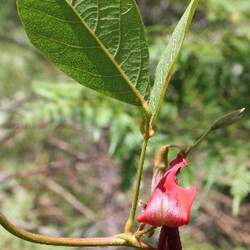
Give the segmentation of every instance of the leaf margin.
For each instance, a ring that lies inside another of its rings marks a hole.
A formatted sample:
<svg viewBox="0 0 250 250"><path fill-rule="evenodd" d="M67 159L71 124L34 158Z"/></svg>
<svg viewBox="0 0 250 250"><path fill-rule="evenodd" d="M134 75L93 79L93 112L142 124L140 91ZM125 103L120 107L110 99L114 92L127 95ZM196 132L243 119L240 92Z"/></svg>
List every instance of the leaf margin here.
<svg viewBox="0 0 250 250"><path fill-rule="evenodd" d="M151 89L149 100L149 105L152 111L152 114L150 122L152 127L154 127L157 121L162 103L163 103L168 87L174 72L174 68L179 57L183 43L191 25L192 20L196 10L198 6L199 0L191 0L185 11L174 30L167 45L160 59L156 69L155 76L155 80L153 85ZM178 29L182 30L178 45L176 47L178 48L174 51L174 55L169 50L174 46L175 40L175 36L177 36L180 31ZM166 67L164 77L162 76L164 69L161 68L162 65ZM161 78L161 82L157 83L158 76ZM164 61L168 61L165 64Z"/></svg>
<svg viewBox="0 0 250 250"><path fill-rule="evenodd" d="M135 86L126 73L108 50L106 47L96 34L92 34L94 33L86 23L80 15L71 4L68 0L62 0L65 2L82 24L88 31L97 42L97 43L110 61L120 74L123 80L127 83L127 87L131 90L131 95L133 95L135 100L138 100L138 104L126 102L117 98L115 98L116 100L141 107L146 115L150 117L150 107L148 101L146 100L146 96L143 96L140 92ZM23 20L20 8L20 3L24 0L16 0L16 3L19 17L20 17L22 24L23 27L30 41L33 45L45 58L51 62L58 68L58 65L55 64L48 55L47 55L39 48L37 48L36 44L35 46L27 31L25 22L23 22ZM135 0L131 0L132 3L134 8L136 8L138 14L138 18L140 19L142 27L139 27L142 29L147 45L148 45L148 43L145 34L145 27L143 23L141 15L137 4ZM148 82L148 85L144 88L149 88L150 84ZM109 96L110 95L104 94L105 96ZM67 73L63 73L66 74L67 76ZM84 84L80 84L83 85L84 87ZM99 92L98 89L97 92Z"/></svg>

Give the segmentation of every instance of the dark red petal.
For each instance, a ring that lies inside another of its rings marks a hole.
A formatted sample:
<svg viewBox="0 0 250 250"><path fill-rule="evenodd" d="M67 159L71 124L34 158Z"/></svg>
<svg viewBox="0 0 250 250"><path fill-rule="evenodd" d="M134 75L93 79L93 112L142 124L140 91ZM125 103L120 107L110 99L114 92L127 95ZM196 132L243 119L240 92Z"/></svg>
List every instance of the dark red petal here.
<svg viewBox="0 0 250 250"><path fill-rule="evenodd" d="M169 170L173 167L177 167L178 169L184 167L188 165L188 162L187 161L182 154L178 154L176 158L172 161L171 161L169 165L170 165L169 169L167 170Z"/></svg>
<svg viewBox="0 0 250 250"><path fill-rule="evenodd" d="M182 250L182 249L179 232L178 228L173 228L165 226L164 225L161 229L160 236L158 244L157 250Z"/></svg>
<svg viewBox="0 0 250 250"><path fill-rule="evenodd" d="M190 219L190 214L192 205L197 192L196 187L184 188L177 185L176 180L176 176L179 171L179 169L184 167L187 165L187 161L179 154L176 159L170 163L170 169L165 173L163 177L159 182L152 194L146 208L137 218L139 222L156 226L161 226L166 225L170 227L178 227L185 224L188 224Z"/></svg>

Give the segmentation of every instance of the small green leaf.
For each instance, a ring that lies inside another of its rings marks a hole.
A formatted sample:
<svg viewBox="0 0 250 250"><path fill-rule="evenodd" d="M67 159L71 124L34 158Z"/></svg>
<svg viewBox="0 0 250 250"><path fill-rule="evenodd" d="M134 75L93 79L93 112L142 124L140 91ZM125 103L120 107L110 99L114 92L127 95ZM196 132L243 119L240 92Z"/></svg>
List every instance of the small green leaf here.
<svg viewBox="0 0 250 250"><path fill-rule="evenodd" d="M145 101L149 86L148 60L148 46L145 38L144 29L138 9L134 0L88 0L84 1L80 0L17 0L17 4L20 17L29 38L35 47L39 49L42 53L60 69L69 76L80 83L86 86L109 96L131 104L143 106L146 111L148 105Z"/></svg>
<svg viewBox="0 0 250 250"><path fill-rule="evenodd" d="M167 89L173 73L175 64L176 64L185 36L189 29L193 16L198 4L198 0L192 0L179 22L175 29L165 50L161 58L156 70L155 82L151 91L150 98L150 105L153 113L152 118L152 125L156 122L160 109L162 103L166 94Z"/></svg>

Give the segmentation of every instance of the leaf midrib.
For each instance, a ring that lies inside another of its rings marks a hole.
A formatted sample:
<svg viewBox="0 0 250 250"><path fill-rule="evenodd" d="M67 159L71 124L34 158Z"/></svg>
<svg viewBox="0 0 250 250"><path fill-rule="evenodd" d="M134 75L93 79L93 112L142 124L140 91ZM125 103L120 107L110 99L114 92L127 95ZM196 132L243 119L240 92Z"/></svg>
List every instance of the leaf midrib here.
<svg viewBox="0 0 250 250"><path fill-rule="evenodd" d="M109 52L104 45L99 39L96 34L92 31L88 25L81 17L78 13L76 9L66 0L64 0L64 1L75 14L80 21L88 31L95 40L97 44L98 44L105 54L109 59L127 83L131 90L134 94L139 100L142 106L148 114L149 109L149 105L148 104L144 98L135 87L130 80L126 74L122 69L116 62L113 57Z"/></svg>

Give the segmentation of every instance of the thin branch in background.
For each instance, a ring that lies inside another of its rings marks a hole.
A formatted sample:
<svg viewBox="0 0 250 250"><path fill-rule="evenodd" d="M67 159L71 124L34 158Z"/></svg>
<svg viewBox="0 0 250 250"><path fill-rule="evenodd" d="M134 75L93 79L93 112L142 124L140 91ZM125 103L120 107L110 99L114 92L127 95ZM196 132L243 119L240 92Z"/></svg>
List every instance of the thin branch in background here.
<svg viewBox="0 0 250 250"><path fill-rule="evenodd" d="M237 244L241 244L243 243L246 245L250 245L250 237L249 232L245 232L241 230L240 231L241 226L241 222L240 222L236 220L217 209L216 208L215 206L210 203L209 204L207 203L208 204L203 204L203 209L209 214L210 218L212 218L215 224L231 239Z"/></svg>
<svg viewBox="0 0 250 250"><path fill-rule="evenodd" d="M18 133L23 129L23 126L19 125L16 125L18 126L14 126L16 127L12 129L7 132L0 140L0 146L4 145L5 144L10 140L14 138L17 134Z"/></svg>
<svg viewBox="0 0 250 250"><path fill-rule="evenodd" d="M6 103L3 106L3 103L0 107L0 111L3 112L9 112L7 113L15 112L22 107L23 104L27 103L33 99L31 98L33 98L31 94L26 94L22 92L17 92L14 96L12 100L10 100ZM16 126L20 126L22 125L18 125Z"/></svg>
<svg viewBox="0 0 250 250"><path fill-rule="evenodd" d="M27 170L23 170L18 172L12 173L7 173L0 175L0 183L2 183L14 178L26 178L43 174L46 174L50 172L50 171L59 170L65 168L69 166L70 161L66 161L64 160L62 161L58 161L50 163L49 165L37 167L33 169Z"/></svg>
<svg viewBox="0 0 250 250"><path fill-rule="evenodd" d="M45 63L46 63L46 62L42 55L38 52L36 51L38 50L33 49L33 47L28 44L17 39L6 35L7 34L1 34L0 32L0 43L4 43L9 45L10 44L14 45L22 49L27 50L35 54L37 57L38 58Z"/></svg>
<svg viewBox="0 0 250 250"><path fill-rule="evenodd" d="M83 153L82 152L78 152L74 149L73 149L71 145L55 137L51 136L49 136L48 141L47 141L49 145L58 149L66 153L71 156L75 157L78 161L80 161L84 163L90 162L90 160L94 157L90 156L87 156Z"/></svg>
<svg viewBox="0 0 250 250"><path fill-rule="evenodd" d="M25 230L32 231L34 232L44 234L42 233L48 234L46 233L50 234L53 233L53 235L60 236L60 232L54 228L52 229L51 227L43 226L39 226L26 222L19 220L13 219L15 220L12 220L14 224L18 226L19 227L23 228Z"/></svg>
<svg viewBox="0 0 250 250"><path fill-rule="evenodd" d="M76 210L82 214L87 218L92 221L96 221L97 219L97 217L95 213L87 206L80 201L72 194L63 187L54 181L50 179L43 179L42 182L43 185L46 185L46 187L58 195L66 201Z"/></svg>
<svg viewBox="0 0 250 250"><path fill-rule="evenodd" d="M0 32L0 42L14 45L20 47L20 48L32 51L34 51L34 49L26 43L23 42L18 40L19 39L16 39L5 34L1 34Z"/></svg>

